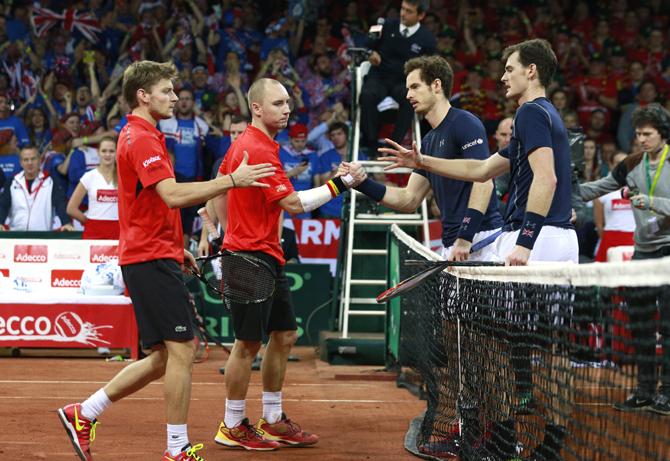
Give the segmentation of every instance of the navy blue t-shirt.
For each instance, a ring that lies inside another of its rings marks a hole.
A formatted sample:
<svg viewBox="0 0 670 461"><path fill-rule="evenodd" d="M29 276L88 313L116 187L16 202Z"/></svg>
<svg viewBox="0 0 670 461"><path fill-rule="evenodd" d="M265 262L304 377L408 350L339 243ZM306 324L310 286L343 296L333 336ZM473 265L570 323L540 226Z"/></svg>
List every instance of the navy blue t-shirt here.
<svg viewBox="0 0 670 461"><path fill-rule="evenodd" d="M498 153L502 156L509 159L511 175L508 204L505 219L505 230L515 230L520 228L523 222L530 188L533 177L528 158L537 148L548 147L553 150L555 174L557 179L557 185L552 202L544 224L564 228L572 228L571 220L571 180L570 151L566 128L558 112L548 99L541 97L523 104L517 111L514 119L512 137L509 146Z"/></svg>
<svg viewBox="0 0 670 461"><path fill-rule="evenodd" d="M439 125L427 133L422 140L421 152L434 157L448 159L472 159L485 160L490 156L485 129L481 121L474 115L466 111L452 107ZM467 209L472 183L452 179L422 170L414 170L429 180L441 213L442 229L442 241L445 248L451 246L456 239L464 216ZM481 225L479 231L493 230L502 227L504 221L498 210L498 200L496 194L492 192L488 207Z"/></svg>

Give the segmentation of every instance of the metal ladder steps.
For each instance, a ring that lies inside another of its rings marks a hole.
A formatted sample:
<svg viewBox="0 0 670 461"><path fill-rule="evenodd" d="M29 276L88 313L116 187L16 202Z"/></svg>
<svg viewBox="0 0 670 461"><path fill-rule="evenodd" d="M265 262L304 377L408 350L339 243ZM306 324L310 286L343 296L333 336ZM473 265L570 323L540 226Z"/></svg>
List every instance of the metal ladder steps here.
<svg viewBox="0 0 670 461"><path fill-rule="evenodd" d="M388 253L386 249L353 249L352 252L353 255L375 255L384 256Z"/></svg>
<svg viewBox="0 0 670 461"><path fill-rule="evenodd" d="M422 225L424 222L420 214L359 214L355 216L354 221L357 224L380 225L384 225L384 226L392 224L405 225Z"/></svg>
<svg viewBox="0 0 670 461"><path fill-rule="evenodd" d="M365 286L373 286L386 285L386 280L382 279L350 279L350 284L352 285Z"/></svg>

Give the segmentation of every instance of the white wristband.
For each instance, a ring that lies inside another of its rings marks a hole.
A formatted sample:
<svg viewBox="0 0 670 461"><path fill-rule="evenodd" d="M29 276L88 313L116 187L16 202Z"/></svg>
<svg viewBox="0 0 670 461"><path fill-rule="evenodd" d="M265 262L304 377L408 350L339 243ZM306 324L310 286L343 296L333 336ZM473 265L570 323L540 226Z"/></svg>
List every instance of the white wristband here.
<svg viewBox="0 0 670 461"><path fill-rule="evenodd" d="M331 200L332 196L331 192L327 185L323 185L318 187L303 191L298 191L297 194L303 208L304 212L310 212Z"/></svg>

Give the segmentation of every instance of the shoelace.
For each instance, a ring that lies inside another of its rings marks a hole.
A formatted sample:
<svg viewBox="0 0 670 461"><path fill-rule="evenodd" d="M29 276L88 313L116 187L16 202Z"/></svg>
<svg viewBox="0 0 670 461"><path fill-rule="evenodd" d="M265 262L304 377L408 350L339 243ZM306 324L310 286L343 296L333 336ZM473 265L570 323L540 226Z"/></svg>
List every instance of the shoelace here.
<svg viewBox="0 0 670 461"><path fill-rule="evenodd" d="M96 434L96 428L99 423L100 422L96 421L89 424L91 425L90 432L90 443L91 443L95 440Z"/></svg>
<svg viewBox="0 0 670 461"><path fill-rule="evenodd" d="M196 452L204 448L204 445L202 443L192 446L186 453L186 455L190 457L193 461L205 461L204 458L203 458L196 454Z"/></svg>
<svg viewBox="0 0 670 461"><path fill-rule="evenodd" d="M262 439L262 437L261 432L248 422L244 423L240 423L246 427L249 434L248 433L247 439L255 438L258 439Z"/></svg>
<svg viewBox="0 0 670 461"><path fill-rule="evenodd" d="M301 429L299 425L291 420L287 418L283 422L289 427L293 434L302 432L301 431Z"/></svg>

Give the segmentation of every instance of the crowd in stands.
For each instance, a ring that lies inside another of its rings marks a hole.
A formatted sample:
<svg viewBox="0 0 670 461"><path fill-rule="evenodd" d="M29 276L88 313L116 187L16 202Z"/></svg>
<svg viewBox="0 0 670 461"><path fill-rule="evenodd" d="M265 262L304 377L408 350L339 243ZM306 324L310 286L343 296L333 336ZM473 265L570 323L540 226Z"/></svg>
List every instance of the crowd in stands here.
<svg viewBox="0 0 670 461"><path fill-rule="evenodd" d="M277 137L282 147L280 157L297 190L319 185L332 174L339 159L346 155L346 136L349 131L350 77L345 49L350 46L376 47L367 30L382 17L387 23L401 17L400 0L374 0L367 2L323 0L292 0L284 2L182 0L130 1L83 0L72 1L44 0L39 8L27 2L5 2L0 13L0 184L4 191L0 200L0 223L5 229L44 230L88 221L84 212L92 203L90 170L98 169L97 181L103 181L102 190L115 187L100 151L108 138L114 139L124 124L127 107L120 94L122 72L130 62L142 59L174 62L179 69L178 94L180 99L173 119L161 121L178 181L206 180L230 144L230 125L249 118L245 94L251 82L262 76L281 80L292 96L293 110L289 128ZM632 110L656 101L670 109L670 7L658 0L636 4L626 0L602 1L460 1L433 0L420 25L435 41L435 52L447 58L455 72L452 103L479 116L487 127L492 151L500 144L495 134L501 121L514 116L516 102L506 100L500 78L503 72L502 51L509 44L534 36L551 41L560 63L559 76L548 90L568 128L580 128L586 136L587 159L580 180L599 179L612 168L614 159L638 151L631 123ZM12 181L23 182L27 210L47 190L38 183L41 176L51 178L50 199L55 210L67 209L68 213L52 212L37 224L15 219L11 198ZM594 258L597 235L604 226L601 217L592 215L581 221L585 256ZM38 153L42 175L30 181L26 165L32 148ZM184 235L192 234L196 208L183 211ZM338 205L321 211L321 216L339 216ZM64 24L65 8L76 9L74 20ZM594 204L597 216L602 205ZM113 200L106 191L103 200Z"/></svg>

